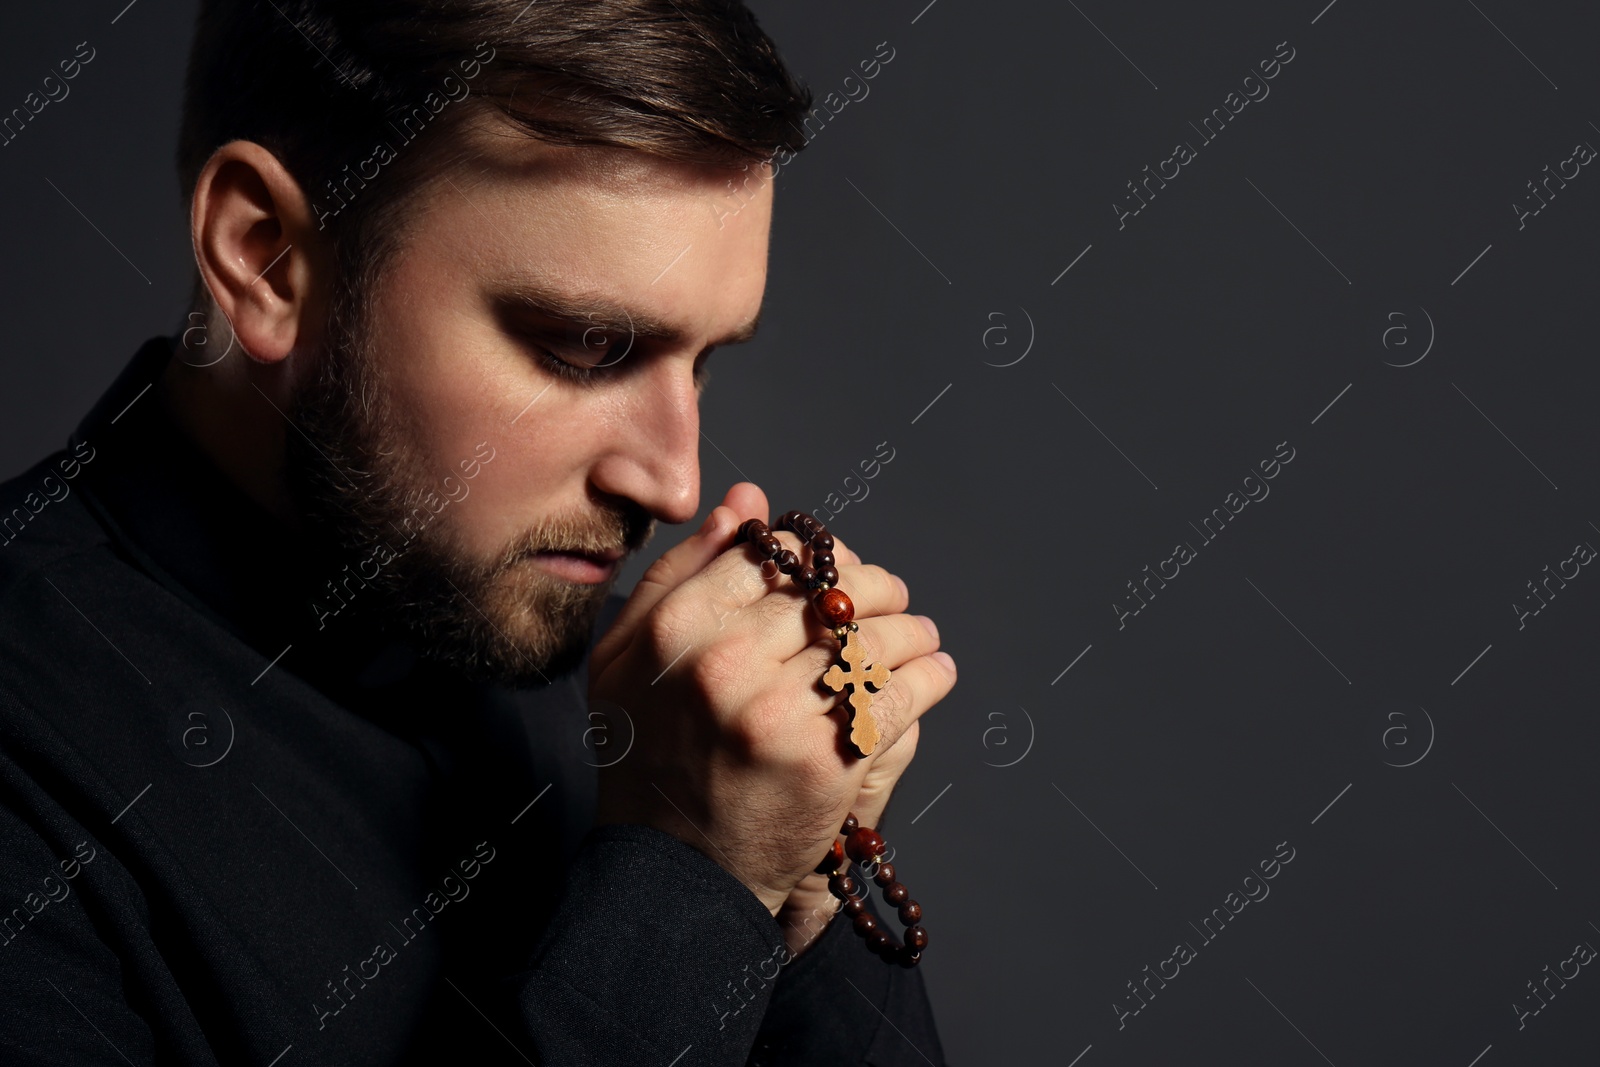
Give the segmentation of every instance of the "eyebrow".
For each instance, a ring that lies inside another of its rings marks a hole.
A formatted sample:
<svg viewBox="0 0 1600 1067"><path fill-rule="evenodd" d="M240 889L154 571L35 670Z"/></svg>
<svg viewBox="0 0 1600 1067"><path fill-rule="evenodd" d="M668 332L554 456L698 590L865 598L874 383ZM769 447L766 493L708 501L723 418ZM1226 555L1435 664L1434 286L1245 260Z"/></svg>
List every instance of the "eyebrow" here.
<svg viewBox="0 0 1600 1067"><path fill-rule="evenodd" d="M496 294L497 299L520 309L573 323L601 329L608 333L629 334L636 338L672 345L682 345L688 333L680 327L649 315L634 311L600 297L570 296L541 286L525 283L511 283L501 287ZM762 316L759 310L755 317L726 334L709 342L707 348L745 343L754 338Z"/></svg>

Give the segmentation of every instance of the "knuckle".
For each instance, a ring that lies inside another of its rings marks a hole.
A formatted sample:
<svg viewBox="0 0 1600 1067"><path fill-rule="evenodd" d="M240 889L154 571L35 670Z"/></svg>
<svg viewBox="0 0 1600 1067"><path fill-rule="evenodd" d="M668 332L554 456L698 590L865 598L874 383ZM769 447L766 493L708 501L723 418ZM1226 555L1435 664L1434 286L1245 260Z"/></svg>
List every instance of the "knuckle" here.
<svg viewBox="0 0 1600 1067"><path fill-rule="evenodd" d="M752 610L763 628L775 626L793 625L796 608L796 599L781 588L770 590L752 605Z"/></svg>
<svg viewBox="0 0 1600 1067"><path fill-rule="evenodd" d="M883 664L889 666L890 660L888 644L875 628L861 626L851 639L859 644L863 652L861 663L867 665Z"/></svg>
<svg viewBox="0 0 1600 1067"><path fill-rule="evenodd" d="M748 703L730 724L729 732L737 750L745 758L758 762L771 763L786 760L791 751L785 740L794 720L791 707L776 694L769 692Z"/></svg>
<svg viewBox="0 0 1600 1067"><path fill-rule="evenodd" d="M893 584L893 580L887 569L877 564L862 563L858 565L860 569L862 578L875 587L890 588Z"/></svg>
<svg viewBox="0 0 1600 1067"><path fill-rule="evenodd" d="M658 604L646 621L645 629L652 651L658 656L664 656L668 659L678 654L688 642L692 629L692 620L689 616L682 601L669 597Z"/></svg>
<svg viewBox="0 0 1600 1067"><path fill-rule="evenodd" d="M900 588L894 576L884 567L874 564L860 564L858 578L866 599L877 608L876 614L882 614L902 608L906 602L900 592Z"/></svg>
<svg viewBox="0 0 1600 1067"><path fill-rule="evenodd" d="M699 689L708 695L715 696L737 691L749 669L750 651L742 639L725 639L706 648L696 655L690 669L690 675Z"/></svg>
<svg viewBox="0 0 1600 1067"><path fill-rule="evenodd" d="M649 583L662 586L670 589L677 585L676 567L670 553L661 556L654 560L647 568L641 577L641 583Z"/></svg>

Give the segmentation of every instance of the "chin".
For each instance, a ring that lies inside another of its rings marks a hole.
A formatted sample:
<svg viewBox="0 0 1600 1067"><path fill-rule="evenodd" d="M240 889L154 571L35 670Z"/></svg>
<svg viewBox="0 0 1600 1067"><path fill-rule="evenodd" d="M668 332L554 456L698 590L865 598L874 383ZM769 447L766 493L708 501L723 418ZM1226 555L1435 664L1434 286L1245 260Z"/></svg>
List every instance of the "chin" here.
<svg viewBox="0 0 1600 1067"><path fill-rule="evenodd" d="M522 560L489 582L465 584L459 579L444 582L445 600L418 620L425 656L454 668L470 679L518 688L540 685L576 671L584 661L596 621L615 579L593 584L567 581L548 574L530 560Z"/></svg>

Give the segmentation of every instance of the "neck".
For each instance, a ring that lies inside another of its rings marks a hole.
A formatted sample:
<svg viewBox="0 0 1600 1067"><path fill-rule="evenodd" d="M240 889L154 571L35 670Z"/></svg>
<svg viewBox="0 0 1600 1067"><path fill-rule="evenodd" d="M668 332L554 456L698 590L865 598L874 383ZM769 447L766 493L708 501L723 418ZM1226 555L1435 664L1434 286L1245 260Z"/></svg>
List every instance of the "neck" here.
<svg viewBox="0 0 1600 1067"><path fill-rule="evenodd" d="M282 364L260 364L246 356L235 343L234 351L210 366L196 366L185 361L186 350L180 343L157 384L156 392L180 429L240 491L292 529L305 529L288 489L286 474L286 437L294 431L287 415L290 405L286 371Z"/></svg>

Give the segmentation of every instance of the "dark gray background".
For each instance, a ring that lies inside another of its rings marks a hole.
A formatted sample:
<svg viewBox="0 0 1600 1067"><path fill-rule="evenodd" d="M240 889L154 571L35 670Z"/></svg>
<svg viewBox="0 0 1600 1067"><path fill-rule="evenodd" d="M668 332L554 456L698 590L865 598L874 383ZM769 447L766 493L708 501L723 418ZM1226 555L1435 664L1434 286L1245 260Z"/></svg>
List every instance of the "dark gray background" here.
<svg viewBox="0 0 1600 1067"><path fill-rule="evenodd" d="M1512 604L1582 541L1600 545L1595 466L1593 299L1600 177L1585 169L1520 230L1513 204L1583 141L1599 146L1594 5L1471 0L1002 5L955 1L755 4L792 65L823 97L887 40L895 57L782 174L762 338L718 359L704 408L703 516L734 480L754 479L780 511L868 490L830 523L861 554L902 574L962 668L958 688L926 717L920 749L884 824L933 935L924 968L953 1063L1593 1064L1597 1060L1600 979L1586 968L1520 1030L1513 1005L1582 941L1600 945L1595 648L1600 580L1585 569L1521 630ZM0 400L0 467L7 476L56 446L142 339L181 327L191 261L171 162L192 3L99 1L8 9L0 19L0 111L9 111L84 39L97 57L0 157L8 347ZM1296 457L1212 544L1191 529L1284 440ZM1296 56L1210 145L1190 129L1286 40ZM1209 944L1192 929L1283 841L1295 859ZM1120 229L1113 203L1184 139L1199 156ZM1197 557L1120 630L1113 604L1184 540ZM1198 953L1140 1012L1127 986L1183 940ZM857 466L887 440L895 458L864 484ZM827 391L808 406L795 385Z"/></svg>

